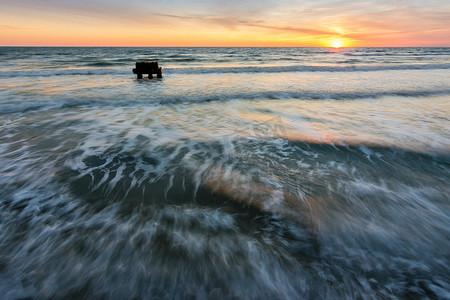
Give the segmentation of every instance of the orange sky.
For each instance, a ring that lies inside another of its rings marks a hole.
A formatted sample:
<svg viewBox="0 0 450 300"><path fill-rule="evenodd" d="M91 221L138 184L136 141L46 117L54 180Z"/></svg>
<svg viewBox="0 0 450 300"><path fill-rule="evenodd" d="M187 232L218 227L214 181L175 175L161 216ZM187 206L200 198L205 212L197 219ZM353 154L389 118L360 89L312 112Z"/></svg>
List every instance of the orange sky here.
<svg viewBox="0 0 450 300"><path fill-rule="evenodd" d="M0 21L0 46L7 46L270 46L330 46L334 43L341 43L346 46L450 46L450 1L399 1L300 1L294 0L208 1L204 0L188 1L168 0L164 1L84 0L71 1L67 0L1 0Z"/></svg>

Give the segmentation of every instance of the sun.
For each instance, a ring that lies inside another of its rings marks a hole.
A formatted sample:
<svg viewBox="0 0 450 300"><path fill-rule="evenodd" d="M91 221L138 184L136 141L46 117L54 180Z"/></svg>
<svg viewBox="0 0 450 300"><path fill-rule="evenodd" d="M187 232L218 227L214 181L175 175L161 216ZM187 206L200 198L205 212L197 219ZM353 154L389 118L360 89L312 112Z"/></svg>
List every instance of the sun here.
<svg viewBox="0 0 450 300"><path fill-rule="evenodd" d="M330 42L330 46L333 48L340 48L344 47L344 42L341 40L333 40Z"/></svg>

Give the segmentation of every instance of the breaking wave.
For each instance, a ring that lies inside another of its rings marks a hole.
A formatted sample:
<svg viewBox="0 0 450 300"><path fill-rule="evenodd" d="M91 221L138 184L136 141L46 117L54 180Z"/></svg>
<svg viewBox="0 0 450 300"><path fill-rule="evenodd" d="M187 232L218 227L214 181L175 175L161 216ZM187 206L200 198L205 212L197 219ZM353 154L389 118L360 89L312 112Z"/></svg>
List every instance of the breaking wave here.
<svg viewBox="0 0 450 300"><path fill-rule="evenodd" d="M37 162L39 152L29 152L25 143L20 150L2 150L2 203L0 207L2 235L0 289L7 298L40 296L44 298L84 296L112 298L118 296L176 298L188 295L225 298L235 297L284 299L288 298L407 297L446 298L448 281L445 252L448 247L448 188L445 181L449 166L449 154L433 155L406 151L374 145L336 145L292 140L256 141L234 139L231 143L186 141L173 145L165 145L143 136L104 148L93 148L88 134L80 132L81 144L71 150L62 137L52 136L62 145L53 145L53 155Z"/></svg>

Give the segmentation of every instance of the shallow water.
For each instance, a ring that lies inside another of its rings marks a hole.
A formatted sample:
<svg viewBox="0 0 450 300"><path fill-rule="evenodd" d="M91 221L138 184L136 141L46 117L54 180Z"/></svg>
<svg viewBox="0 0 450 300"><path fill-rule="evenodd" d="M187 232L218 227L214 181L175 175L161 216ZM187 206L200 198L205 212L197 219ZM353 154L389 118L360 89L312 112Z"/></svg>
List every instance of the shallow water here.
<svg viewBox="0 0 450 300"><path fill-rule="evenodd" d="M365 48L336 50L313 48L0 48L0 292L6 300L27 297L40 299L57 298L190 298L287 299L408 298L450 299L449 257L450 215L449 190L450 142L449 125L450 65L448 48ZM163 78L137 80L131 72L135 60L156 58L164 68Z"/></svg>

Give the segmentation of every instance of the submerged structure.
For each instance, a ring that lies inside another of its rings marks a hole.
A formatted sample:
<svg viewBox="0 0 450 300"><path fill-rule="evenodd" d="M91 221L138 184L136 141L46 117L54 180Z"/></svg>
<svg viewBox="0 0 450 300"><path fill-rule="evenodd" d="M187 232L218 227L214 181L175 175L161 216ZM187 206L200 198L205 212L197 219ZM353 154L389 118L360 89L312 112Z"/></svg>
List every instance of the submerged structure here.
<svg viewBox="0 0 450 300"><path fill-rule="evenodd" d="M146 61L142 62L136 62L136 68L132 68L134 69L132 70L134 74L137 74L137 79L141 79L143 78L143 74L148 74L148 78L153 78L153 74L156 74L158 78L162 78L162 68L158 66L158 62Z"/></svg>

